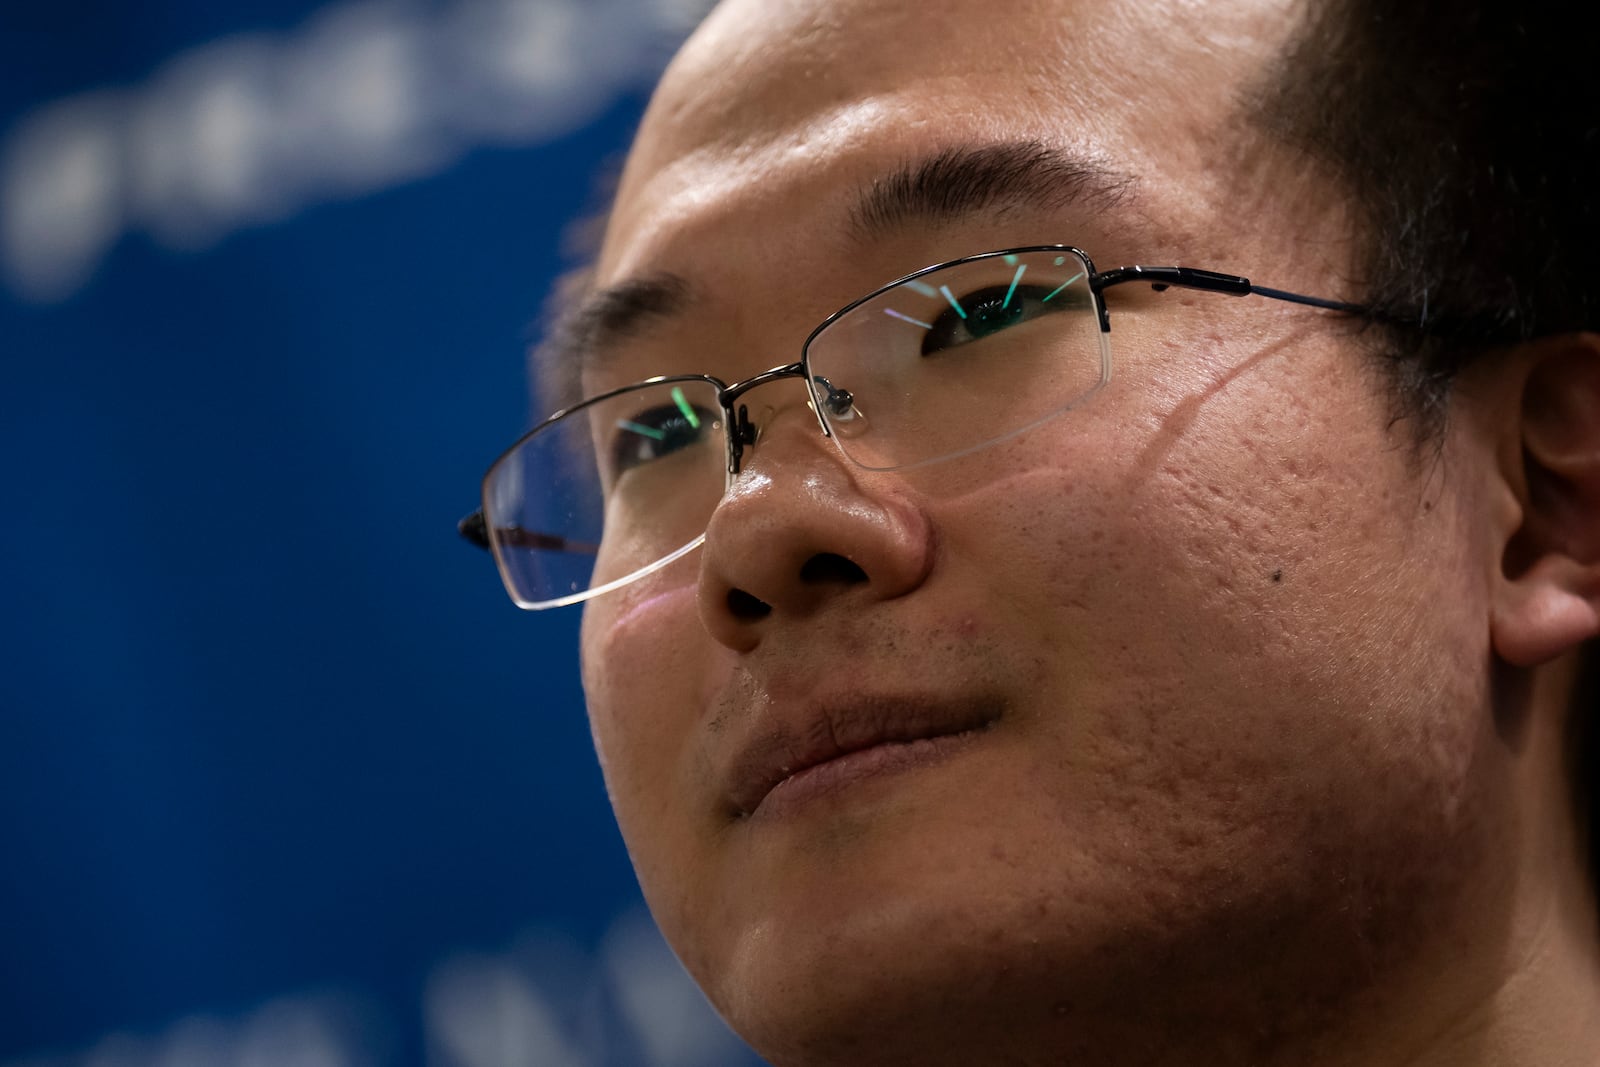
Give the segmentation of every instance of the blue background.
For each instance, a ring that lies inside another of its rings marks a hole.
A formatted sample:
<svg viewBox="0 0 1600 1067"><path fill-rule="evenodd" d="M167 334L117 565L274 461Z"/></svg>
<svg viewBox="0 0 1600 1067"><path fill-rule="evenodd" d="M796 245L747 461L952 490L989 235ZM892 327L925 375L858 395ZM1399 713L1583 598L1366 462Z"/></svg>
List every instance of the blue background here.
<svg viewBox="0 0 1600 1067"><path fill-rule="evenodd" d="M424 993L447 959L544 952L592 968L618 918L637 913L639 899L590 748L575 665L576 613L518 613L504 597L488 558L455 537L454 522L473 506L482 469L530 420L523 355L562 255L567 224L596 205L594 175L624 150L648 90L643 77L582 128L543 143L474 148L441 173L310 206L279 223L235 229L210 248L184 252L136 231L118 243L91 279L66 299L42 303L0 290L0 813L0 1063L110 1061L106 1035L135 1034L146 1050L116 1062L155 1063L181 1019L215 1019L236 1027L271 999L311 989L363 1004L360 1044L376 1063L454 1062L430 1049ZM229 31L295 34L319 4L289 1L9 4L0 21L0 141L41 104L91 88L145 84L166 61ZM569 1062L644 1062L615 1043ZM565 966L543 963L537 977L559 1001ZM569 1033L608 1026L592 1003Z"/></svg>

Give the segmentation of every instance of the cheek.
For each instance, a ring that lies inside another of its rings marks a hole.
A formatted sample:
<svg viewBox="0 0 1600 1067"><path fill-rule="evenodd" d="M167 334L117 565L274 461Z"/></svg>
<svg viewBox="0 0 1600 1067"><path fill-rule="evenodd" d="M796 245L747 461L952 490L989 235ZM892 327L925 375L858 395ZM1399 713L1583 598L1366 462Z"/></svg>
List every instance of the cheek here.
<svg viewBox="0 0 1600 1067"><path fill-rule="evenodd" d="M709 961L727 958L726 929L719 923L707 924L707 901L720 900L728 882L717 833L720 797L705 756L704 739L714 729L715 694L726 686L733 668L731 654L710 640L699 621L695 577L699 558L688 558L663 573L667 581L647 581L618 592L615 602L592 605L583 622L582 662L591 727L612 806L644 896L659 927L692 974L709 974Z"/></svg>
<svg viewBox="0 0 1600 1067"><path fill-rule="evenodd" d="M654 853L671 846L675 839L666 817L673 806L661 804L662 797L681 796L694 784L685 780L685 751L694 733L698 709L705 707L711 653L697 619L692 567L672 567L674 581L644 581L590 605L583 619L581 649L585 693L593 737L613 807L635 863L643 868L666 861Z"/></svg>
<svg viewBox="0 0 1600 1067"><path fill-rule="evenodd" d="M1473 570L1471 503L1408 452L1403 430L1390 431L1384 404L1344 362L1292 379L1278 360L1259 369L1212 376L1191 356L1192 382L1142 382L1072 426L1028 444L1031 454L1005 464L1020 473L971 495L961 529L962 550L988 558L1031 610L1037 625L1055 630L1064 644L1137 659L1136 679L1206 677L1222 665L1243 683L1276 675L1276 688L1292 688L1306 677L1357 676L1365 683L1391 683L1419 656L1476 667L1488 586ZM1041 466L1040 452L1057 459Z"/></svg>
<svg viewBox="0 0 1600 1067"><path fill-rule="evenodd" d="M1063 759L1065 773L1042 779L1061 818L1110 866L1162 868L1237 877L1278 852L1285 871L1324 877L1293 858L1312 843L1354 867L1401 869L1395 856L1431 857L1441 878L1472 852L1444 853L1483 809L1484 763L1495 744L1480 681L1487 653L1486 584L1473 572L1472 502L1426 473L1387 430L1380 405L1350 389L1313 404L1247 381L1157 417L1087 418L1071 433L1029 443L1060 461L1030 468L955 502L941 534L952 558L982 560L1015 630L1031 634L1046 678L1034 728Z"/></svg>

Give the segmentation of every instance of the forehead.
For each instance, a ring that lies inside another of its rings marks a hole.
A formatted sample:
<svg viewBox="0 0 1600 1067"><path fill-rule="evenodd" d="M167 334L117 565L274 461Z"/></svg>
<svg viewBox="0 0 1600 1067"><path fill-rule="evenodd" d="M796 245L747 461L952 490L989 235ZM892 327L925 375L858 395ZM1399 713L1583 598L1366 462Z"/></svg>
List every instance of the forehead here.
<svg viewBox="0 0 1600 1067"><path fill-rule="evenodd" d="M602 282L648 271L683 240L740 216L809 213L811 225L847 209L854 194L882 175L952 146L1025 140L1042 143L1133 176L1159 174L1167 184L1187 184L1186 196L1202 195L1242 96L1288 31L1288 13L1277 0L1156 0L1135 4L1104 0L1008 0L1003 4L943 0L727 0L717 8L669 68L646 116L623 177L598 266Z"/></svg>

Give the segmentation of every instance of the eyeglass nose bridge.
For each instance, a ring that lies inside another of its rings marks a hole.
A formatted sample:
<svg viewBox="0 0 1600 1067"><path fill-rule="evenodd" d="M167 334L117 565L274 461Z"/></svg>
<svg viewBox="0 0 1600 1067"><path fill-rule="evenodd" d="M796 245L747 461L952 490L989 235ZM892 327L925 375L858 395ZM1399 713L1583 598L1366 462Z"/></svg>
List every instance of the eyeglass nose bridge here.
<svg viewBox="0 0 1600 1067"><path fill-rule="evenodd" d="M826 438L832 436L826 420L813 402L807 365L804 360L766 370L747 379L722 387L719 392L719 399L726 415L728 463L727 471L730 478L740 473L745 448L755 444L759 436L759 427L750 420L748 406L738 402L743 395L758 386L785 379L798 378L806 381L808 405L817 417L819 427ZM827 390L831 403L837 397L847 404L852 402L848 391L835 389L826 379L819 379Z"/></svg>

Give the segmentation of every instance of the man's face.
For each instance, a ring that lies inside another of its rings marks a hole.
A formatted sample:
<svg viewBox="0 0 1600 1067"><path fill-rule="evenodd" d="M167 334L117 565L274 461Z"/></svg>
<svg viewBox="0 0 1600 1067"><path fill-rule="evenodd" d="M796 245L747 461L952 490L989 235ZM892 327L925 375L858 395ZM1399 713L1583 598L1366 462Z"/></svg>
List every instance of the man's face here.
<svg viewBox="0 0 1600 1067"><path fill-rule="evenodd" d="M1159 1001L1194 1029L1256 1021L1243 1044L1316 1021L1465 903L1457 888L1501 831L1490 818L1492 723L1444 709L1485 706L1487 548L1470 522L1480 503L1446 475L1467 442L1418 460L1382 386L1332 314L1261 299L1125 288L1110 292L1114 377L1091 402L1004 444L903 474L854 468L818 431L797 381L762 386L745 398L763 431L697 553L586 608L583 676L606 781L647 898L671 944L732 1024L775 1061L970 1063L969 1040L999 1059L1044 1035L1066 1050L1113 1039L1149 1063L1167 1036L1144 1025ZM669 72L631 156L597 269L602 288L669 273L684 280L682 306L645 317L615 343L640 374L708 372L730 382L795 359L809 330L838 307L907 272L944 259L1019 245L1073 243L1105 266L1178 263L1245 274L1260 283L1335 298L1347 296L1348 226L1330 189L1251 137L1240 103L1290 29L1286 13L1252 4L902 3L897 0L733 0L716 13ZM951 194L954 211L910 210L861 241L858 204L873 185L939 155L1031 144L1100 176L1075 196L1033 186Z"/></svg>

